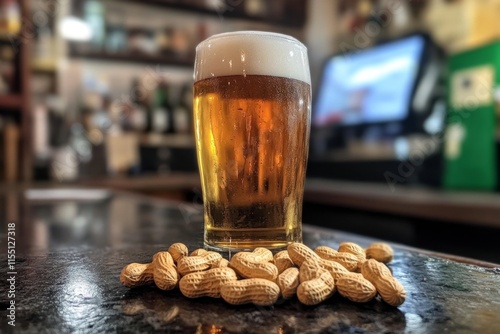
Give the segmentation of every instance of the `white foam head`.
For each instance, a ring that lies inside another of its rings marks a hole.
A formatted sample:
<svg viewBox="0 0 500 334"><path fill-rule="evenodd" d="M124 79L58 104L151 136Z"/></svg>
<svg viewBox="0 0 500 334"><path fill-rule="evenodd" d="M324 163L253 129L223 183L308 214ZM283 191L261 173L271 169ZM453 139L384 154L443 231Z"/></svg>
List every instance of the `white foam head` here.
<svg viewBox="0 0 500 334"><path fill-rule="evenodd" d="M214 77L237 75L263 75L289 78L311 83L307 49L304 45L294 38L286 35L274 33L254 31L239 31L237 32L225 33L212 36L200 43L196 49L196 54L194 80L197 81Z"/></svg>

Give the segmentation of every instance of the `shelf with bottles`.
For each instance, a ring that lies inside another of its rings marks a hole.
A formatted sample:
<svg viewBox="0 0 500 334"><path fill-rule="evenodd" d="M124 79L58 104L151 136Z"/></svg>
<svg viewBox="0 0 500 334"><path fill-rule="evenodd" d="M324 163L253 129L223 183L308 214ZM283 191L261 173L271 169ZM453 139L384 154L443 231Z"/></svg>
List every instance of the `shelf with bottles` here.
<svg viewBox="0 0 500 334"><path fill-rule="evenodd" d="M143 173L149 171L181 170L185 167L193 169L195 165L195 144L192 126L192 83L181 78L155 77L155 87L145 86L145 82L153 84L152 77L131 76L129 81L123 82L129 94L119 91L111 91L104 77L88 78L83 83L82 95L76 106L69 105L61 98L56 96L38 104L33 113L38 133L35 154L37 158L39 179L53 178L62 181L69 181L84 177L103 177L123 171L122 161L130 165L130 173ZM76 119L71 118L66 111L71 108L78 110Z"/></svg>
<svg viewBox="0 0 500 334"><path fill-rule="evenodd" d="M23 102L27 100L27 89L28 79L25 72L25 65L27 58L26 47L30 41L26 36L27 31L31 33L31 26L22 28L24 22L22 19L22 10L26 10L26 4L21 0L4 0L0 2L0 108L12 111L21 112L23 108Z"/></svg>
<svg viewBox="0 0 500 334"><path fill-rule="evenodd" d="M147 6L153 6L182 11L189 13L206 15L223 19L241 19L250 21L267 23L286 27L301 28L305 25L306 15L307 0L275 0L271 1L265 0L190 0L186 1L172 0L126 0L125 2ZM73 10L77 13L83 13L85 5L94 0L78 0L74 2Z"/></svg>
<svg viewBox="0 0 500 334"><path fill-rule="evenodd" d="M69 57L115 62L115 61L191 67L194 62L194 47L198 42L206 37L203 23L197 24L189 24L174 14L166 12L166 17L157 11L141 3L130 3L126 4L116 1L102 2L94 0L84 0L73 3L72 14L80 19L82 25L88 30L88 34L85 36L72 33L64 38L69 40Z"/></svg>
<svg viewBox="0 0 500 334"><path fill-rule="evenodd" d="M3 162L0 168L0 182L10 182L29 181L31 177L32 166L31 137L31 116L29 112L30 98L31 100L30 89L29 57L28 52L31 42L30 38L23 38L23 34L30 28L22 17L28 17L28 0L2 0L0 4L0 127L0 138L3 142L0 149L0 158Z"/></svg>
<svg viewBox="0 0 500 334"><path fill-rule="evenodd" d="M211 1L192 0L183 2L177 1L114 1L80 0L72 4L71 15L78 18L88 31L88 35L82 34L76 37L76 30L71 30L74 36L64 37L69 40L69 56L78 58L109 61L119 61L191 67L194 61L194 51L197 44L212 34L234 30L272 30L293 35L298 35L305 17L305 1L301 0L282 1L282 0L270 2L262 0L234 1L225 0ZM216 15L211 17L204 15L209 13ZM241 20L228 20L231 18L238 18ZM158 9L152 5L161 5ZM287 21L289 25L280 25Z"/></svg>

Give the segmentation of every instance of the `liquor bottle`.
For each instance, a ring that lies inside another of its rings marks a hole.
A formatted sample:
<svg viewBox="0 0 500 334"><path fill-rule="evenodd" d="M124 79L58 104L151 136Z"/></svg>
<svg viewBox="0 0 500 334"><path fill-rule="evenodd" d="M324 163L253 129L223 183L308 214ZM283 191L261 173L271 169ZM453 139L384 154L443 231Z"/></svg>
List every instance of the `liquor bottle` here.
<svg viewBox="0 0 500 334"><path fill-rule="evenodd" d="M117 53L121 52L125 50L127 45L127 35L125 27L123 21L123 17L125 17L123 10L117 6L109 9L106 13L106 29L107 33L105 45L106 51L110 53Z"/></svg>
<svg viewBox="0 0 500 334"><path fill-rule="evenodd" d="M192 85L184 85L181 90L179 101L177 106L174 111L174 128L176 133L188 133L191 128L191 118L190 116L192 112L192 101L193 97L192 92Z"/></svg>
<svg viewBox="0 0 500 334"><path fill-rule="evenodd" d="M104 6L100 1L92 0L87 0L84 4L84 14L85 20L90 27L92 32L92 37L91 44L95 50L101 50L103 46L105 38L105 10Z"/></svg>
<svg viewBox="0 0 500 334"><path fill-rule="evenodd" d="M129 122L132 128L141 132L149 132L151 125L151 121L150 116L148 112L147 106L142 95L141 91L140 78L134 78L132 82L131 89L131 100L130 98L131 105L130 118Z"/></svg>
<svg viewBox="0 0 500 334"><path fill-rule="evenodd" d="M169 94L168 86L165 81L162 80L158 85L155 91L153 103L152 114L152 128L153 132L158 133L173 133L174 131L173 116L172 107L169 101L168 92Z"/></svg>

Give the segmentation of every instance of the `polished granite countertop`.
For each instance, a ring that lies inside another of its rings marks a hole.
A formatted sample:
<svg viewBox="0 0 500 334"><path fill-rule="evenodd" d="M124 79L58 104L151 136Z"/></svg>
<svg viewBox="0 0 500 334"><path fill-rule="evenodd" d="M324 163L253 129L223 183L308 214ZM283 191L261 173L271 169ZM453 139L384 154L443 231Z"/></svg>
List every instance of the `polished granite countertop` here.
<svg viewBox="0 0 500 334"><path fill-rule="evenodd" d="M395 245L395 258L389 267L407 289L407 301L396 309L378 300L363 304L355 304L337 295L322 304L312 307L302 305L295 299L279 302L271 307L257 307L252 305L232 306L221 300L206 298L192 300L184 297L177 291L164 292L152 287L129 289L119 283L119 273L123 266L131 262L150 262L151 256L174 242L185 242L191 250L202 246L202 209L200 205L162 201L123 193L100 190L40 190L7 193L0 196L6 213L1 222L1 262L7 264L7 242L8 223L15 223L16 252L15 273L15 327L8 326L7 309L11 300L8 296L9 285L1 283L0 292L1 333L146 333L156 331L167 333L497 333L500 329L500 269L496 265L461 259ZM311 247L322 245L337 247L340 242L353 241L365 246L374 240L361 236L304 225L304 243ZM0 279L4 283L9 277L4 264Z"/></svg>

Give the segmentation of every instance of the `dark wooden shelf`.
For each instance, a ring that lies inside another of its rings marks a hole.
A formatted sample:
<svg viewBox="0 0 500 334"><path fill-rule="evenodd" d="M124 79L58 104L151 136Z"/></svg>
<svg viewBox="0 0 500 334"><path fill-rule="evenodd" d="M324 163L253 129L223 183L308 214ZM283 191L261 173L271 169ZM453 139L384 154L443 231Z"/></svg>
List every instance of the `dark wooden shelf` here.
<svg viewBox="0 0 500 334"><path fill-rule="evenodd" d="M279 25L299 28L304 26L306 14L305 13L305 1L292 1L288 0L291 4L290 8L294 8L293 13L288 12L284 13L279 17L271 16L271 14L264 16L260 16L250 15L244 12L244 1L234 2L228 1L222 1L220 2L228 7L219 9L215 8L211 8L205 5L200 4L198 5L195 4L182 2L178 0L125 0L128 2L139 3L142 5L148 5L159 6L174 9L220 17L221 18L227 18L242 19ZM235 5L230 5L235 2Z"/></svg>
<svg viewBox="0 0 500 334"><path fill-rule="evenodd" d="M418 187L400 187L393 191L385 184L353 182L321 179L308 178L305 187L304 200L309 202L391 214L459 223L471 225L479 225L500 228L500 194L496 193L448 191Z"/></svg>
<svg viewBox="0 0 500 334"><path fill-rule="evenodd" d="M7 43L9 44L17 40L20 37L17 35L11 34L0 30L0 43Z"/></svg>
<svg viewBox="0 0 500 334"><path fill-rule="evenodd" d="M156 64L177 66L192 67L194 63L194 56L188 58L184 58L179 56L157 55L136 53L110 53L99 51L86 51L80 50L74 46L70 48L70 57L109 61L130 62L141 63Z"/></svg>
<svg viewBox="0 0 500 334"><path fill-rule="evenodd" d="M21 108L22 104L22 99L20 95L0 95L0 108L17 109Z"/></svg>

